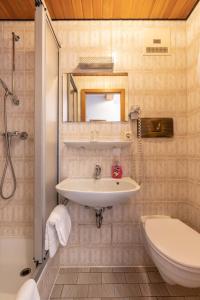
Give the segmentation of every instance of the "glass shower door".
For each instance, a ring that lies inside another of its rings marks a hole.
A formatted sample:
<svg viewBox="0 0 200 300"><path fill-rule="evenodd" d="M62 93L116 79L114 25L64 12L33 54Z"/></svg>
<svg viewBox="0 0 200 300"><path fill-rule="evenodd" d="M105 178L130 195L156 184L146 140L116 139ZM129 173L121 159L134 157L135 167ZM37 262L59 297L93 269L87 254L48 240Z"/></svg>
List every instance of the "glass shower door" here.
<svg viewBox="0 0 200 300"><path fill-rule="evenodd" d="M45 234L45 223L50 213L57 203L57 194L55 188L58 177L58 118L59 96L58 88L59 82L59 50L60 46L56 37L48 12L44 7L42 3L40 6L36 8L35 29L35 39L36 43L35 48L35 154L35 192L34 215L34 258L37 263L42 263L44 258L46 255L44 248Z"/></svg>

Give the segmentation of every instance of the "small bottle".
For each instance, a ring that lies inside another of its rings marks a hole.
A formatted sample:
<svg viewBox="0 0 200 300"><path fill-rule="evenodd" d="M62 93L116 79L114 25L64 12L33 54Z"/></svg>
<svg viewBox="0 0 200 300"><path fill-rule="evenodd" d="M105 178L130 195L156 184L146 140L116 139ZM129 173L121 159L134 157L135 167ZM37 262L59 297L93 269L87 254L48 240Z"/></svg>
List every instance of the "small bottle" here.
<svg viewBox="0 0 200 300"><path fill-rule="evenodd" d="M123 175L121 164L120 166L119 161L114 161L113 165L112 166L112 172L111 170L112 174L112 178L117 179L123 178L122 177L122 173Z"/></svg>

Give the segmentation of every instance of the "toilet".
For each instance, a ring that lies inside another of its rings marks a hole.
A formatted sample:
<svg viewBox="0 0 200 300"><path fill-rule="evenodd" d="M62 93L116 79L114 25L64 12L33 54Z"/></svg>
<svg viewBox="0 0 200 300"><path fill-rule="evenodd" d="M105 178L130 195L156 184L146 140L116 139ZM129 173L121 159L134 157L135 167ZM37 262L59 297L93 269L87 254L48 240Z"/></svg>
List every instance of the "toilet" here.
<svg viewBox="0 0 200 300"><path fill-rule="evenodd" d="M141 219L143 226L143 231L145 242L145 248L155 264L164 280L168 283L173 285L176 284L189 288L200 287L200 234L178 219L172 218L169 216L159 216L142 216Z"/></svg>

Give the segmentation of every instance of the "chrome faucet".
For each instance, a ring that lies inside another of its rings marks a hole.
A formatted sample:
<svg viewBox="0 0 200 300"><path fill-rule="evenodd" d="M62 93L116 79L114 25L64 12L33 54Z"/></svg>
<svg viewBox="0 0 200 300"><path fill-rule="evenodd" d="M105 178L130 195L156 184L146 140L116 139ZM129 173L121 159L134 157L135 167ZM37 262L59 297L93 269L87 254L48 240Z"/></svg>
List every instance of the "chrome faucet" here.
<svg viewBox="0 0 200 300"><path fill-rule="evenodd" d="M100 179L101 177L101 173L102 169L100 165L98 164L96 164L95 167L94 175L94 179Z"/></svg>

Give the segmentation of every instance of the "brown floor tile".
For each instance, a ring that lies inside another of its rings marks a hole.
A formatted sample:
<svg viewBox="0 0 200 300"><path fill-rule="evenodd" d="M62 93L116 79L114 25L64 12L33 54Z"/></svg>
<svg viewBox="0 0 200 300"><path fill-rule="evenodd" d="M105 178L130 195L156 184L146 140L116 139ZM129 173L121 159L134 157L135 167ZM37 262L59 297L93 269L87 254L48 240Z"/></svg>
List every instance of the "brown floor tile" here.
<svg viewBox="0 0 200 300"><path fill-rule="evenodd" d="M63 285L55 285L54 287L50 298L57 298L61 297L62 289L63 289Z"/></svg>
<svg viewBox="0 0 200 300"><path fill-rule="evenodd" d="M136 272L145 272L149 271L149 272L153 271L157 271L158 270L154 267L113 267L113 272L130 272L134 273L134 272L138 273Z"/></svg>
<svg viewBox="0 0 200 300"><path fill-rule="evenodd" d="M67 273L73 273L86 272L90 272L90 267L68 267L64 268L60 268L59 274L60 272L60 274Z"/></svg>
<svg viewBox="0 0 200 300"><path fill-rule="evenodd" d="M125 277L124 273L120 272L121 273L102 273L102 282L103 284L108 283L126 283Z"/></svg>
<svg viewBox="0 0 200 300"><path fill-rule="evenodd" d="M112 272L112 267L91 267L90 270L90 272L101 272L99 273L106 272Z"/></svg>
<svg viewBox="0 0 200 300"><path fill-rule="evenodd" d="M101 273L79 273L78 276L78 284L101 284L102 282L101 283L102 279L101 281L102 276L101 278Z"/></svg>
<svg viewBox="0 0 200 300"><path fill-rule="evenodd" d="M100 284L98 285L89 285L89 290L88 297L113 297L115 296L114 291L114 285L110 284L104 284L100 285Z"/></svg>
<svg viewBox="0 0 200 300"><path fill-rule="evenodd" d="M144 271L142 272L158 272L158 269L154 266L143 266L141 267L136 267L138 268L142 270Z"/></svg>
<svg viewBox="0 0 200 300"><path fill-rule="evenodd" d="M149 278L149 279L151 283L157 283L164 282L164 281L159 272L149 272L147 273Z"/></svg>
<svg viewBox="0 0 200 300"><path fill-rule="evenodd" d="M143 296L168 296L170 295L167 289L165 284L140 284L141 291Z"/></svg>
<svg viewBox="0 0 200 300"><path fill-rule="evenodd" d="M136 268L132 267L114 267L112 270L112 272L119 272L117 273L122 272L135 272L134 269Z"/></svg>
<svg viewBox="0 0 200 300"><path fill-rule="evenodd" d="M113 285L115 286L115 297L126 297L137 296L141 296L141 292L138 284L117 284Z"/></svg>
<svg viewBox="0 0 200 300"><path fill-rule="evenodd" d="M147 273L142 273L138 272L136 273L125 273L126 282L129 283L148 283L150 282L148 277Z"/></svg>
<svg viewBox="0 0 200 300"><path fill-rule="evenodd" d="M88 285L79 285L75 284L77 285L64 285L61 296L61 298L72 297L72 298L83 297L88 297Z"/></svg>
<svg viewBox="0 0 200 300"><path fill-rule="evenodd" d="M116 273L124 272L122 273L129 272L134 272L134 268L132 267L116 267L112 269L113 273L118 272Z"/></svg>
<svg viewBox="0 0 200 300"><path fill-rule="evenodd" d="M77 284L78 277L78 273L62 273L64 274L59 274L57 280L56 279L56 284Z"/></svg>
<svg viewBox="0 0 200 300"><path fill-rule="evenodd" d="M199 296L200 294L200 289L198 288L186 288L181 286L175 285L167 285L167 288L169 292L170 296Z"/></svg>

